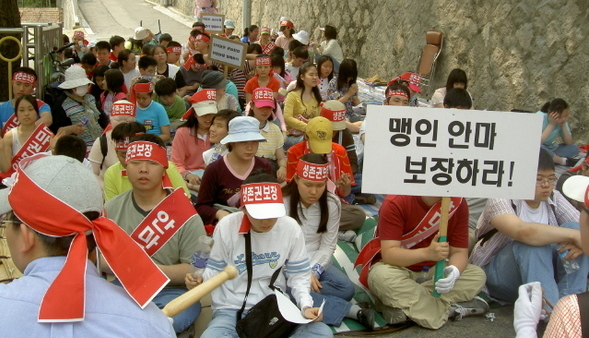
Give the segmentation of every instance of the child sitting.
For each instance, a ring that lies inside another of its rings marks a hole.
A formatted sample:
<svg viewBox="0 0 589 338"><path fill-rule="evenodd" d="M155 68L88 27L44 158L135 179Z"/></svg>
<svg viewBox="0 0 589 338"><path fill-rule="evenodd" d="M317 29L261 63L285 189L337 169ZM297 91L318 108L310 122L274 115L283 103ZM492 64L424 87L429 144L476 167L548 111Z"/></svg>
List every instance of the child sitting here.
<svg viewBox="0 0 589 338"><path fill-rule="evenodd" d="M165 143L171 139L170 128L170 123L166 111L163 106L159 103L152 101L153 95L153 83L145 79L141 79L132 87L130 101L136 104L137 108L136 115L136 121L144 125L148 134L153 134L158 135Z"/></svg>
<svg viewBox="0 0 589 338"><path fill-rule="evenodd" d="M182 123L181 119L186 111L186 105L184 101L180 96L176 94L176 89L177 89L175 80L170 78L165 78L157 81L154 88L157 96L154 99L155 102L162 104L165 109L170 122L170 127L173 131Z"/></svg>
<svg viewBox="0 0 589 338"><path fill-rule="evenodd" d="M124 87L124 77L121 71L117 69L110 69L105 72L104 76L103 85L102 87L104 90L100 95L101 106L104 113L110 116L111 114L111 108L114 102L121 100L126 99L126 90Z"/></svg>

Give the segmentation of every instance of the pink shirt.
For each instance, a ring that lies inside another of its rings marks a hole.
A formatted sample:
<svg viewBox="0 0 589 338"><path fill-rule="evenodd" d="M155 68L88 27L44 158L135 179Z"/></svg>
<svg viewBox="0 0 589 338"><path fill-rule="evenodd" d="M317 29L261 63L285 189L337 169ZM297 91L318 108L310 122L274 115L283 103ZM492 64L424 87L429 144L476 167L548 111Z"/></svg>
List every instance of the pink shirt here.
<svg viewBox="0 0 589 338"><path fill-rule="evenodd" d="M202 154L206 150L210 149L211 145L209 141L208 133L204 135L195 135L193 128L183 127L177 129L172 146L171 160L177 167L181 174L185 174L186 172L205 168L205 165Z"/></svg>

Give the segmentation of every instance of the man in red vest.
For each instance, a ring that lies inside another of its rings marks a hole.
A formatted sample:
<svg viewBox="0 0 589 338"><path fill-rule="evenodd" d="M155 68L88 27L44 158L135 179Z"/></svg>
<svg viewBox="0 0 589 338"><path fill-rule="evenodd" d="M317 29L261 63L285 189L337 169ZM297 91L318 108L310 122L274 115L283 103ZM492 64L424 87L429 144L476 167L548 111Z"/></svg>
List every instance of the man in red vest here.
<svg viewBox="0 0 589 338"><path fill-rule="evenodd" d="M198 237L205 234L202 221L181 188L173 191L165 171L168 165L167 154L163 141L157 135L143 134L131 139L126 152L126 173L133 188L109 200L105 205L106 216L118 223L146 252L170 280L169 284L154 297L153 302L161 309L170 301L187 291L184 282L184 276L192 270L191 260L197 244ZM200 314L200 303L196 303L174 317L174 330L179 333L187 329Z"/></svg>

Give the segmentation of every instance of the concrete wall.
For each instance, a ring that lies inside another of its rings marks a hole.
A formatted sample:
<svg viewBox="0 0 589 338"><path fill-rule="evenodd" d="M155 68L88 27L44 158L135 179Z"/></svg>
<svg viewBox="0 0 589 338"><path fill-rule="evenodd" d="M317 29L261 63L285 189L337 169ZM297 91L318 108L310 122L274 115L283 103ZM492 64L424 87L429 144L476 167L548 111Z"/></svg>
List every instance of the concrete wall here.
<svg viewBox="0 0 589 338"><path fill-rule="evenodd" d="M64 19L63 14L63 8L19 8L22 23L56 23L63 22Z"/></svg>
<svg viewBox="0 0 589 338"><path fill-rule="evenodd" d="M315 39L319 39L318 27L329 23L339 29L339 40L346 56L357 60L361 77L370 77L377 74L384 78L390 78L406 70L416 70L418 59L425 41L425 32L431 29L443 31L445 35L443 52L439 60L437 72L432 84L433 89L444 85L448 72L457 67L464 69L469 77L469 89L474 97L476 109L501 110L521 109L535 111L547 100L562 96L571 106L573 132L576 142L589 144L589 84L585 69L589 62L589 0L522 0L518 1L482 0L433 0L417 1L395 0L252 0L252 23L277 28L279 16L288 15L295 24L297 30L304 29L312 33ZM242 0L219 0L221 11L229 18L234 19L237 27L242 27ZM187 14L191 14L194 0L172 0L175 6ZM235 31L241 35L242 28Z"/></svg>

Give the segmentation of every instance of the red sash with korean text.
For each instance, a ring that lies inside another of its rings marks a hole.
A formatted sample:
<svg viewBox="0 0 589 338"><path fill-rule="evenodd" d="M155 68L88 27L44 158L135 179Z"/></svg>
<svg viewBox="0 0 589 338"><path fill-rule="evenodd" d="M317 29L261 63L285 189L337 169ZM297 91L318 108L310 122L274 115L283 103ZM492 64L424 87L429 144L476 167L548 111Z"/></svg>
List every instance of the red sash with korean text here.
<svg viewBox="0 0 589 338"><path fill-rule="evenodd" d="M424 217L412 231L402 235L401 244L402 248L410 249L427 238L435 234L439 229L441 217L441 200L431 207ZM368 288L368 284L367 279L370 268L376 257L381 251L381 246L377 228L373 239L362 248L353 266L363 265L359 276L359 280L364 286ZM448 219L452 217L462 202L462 198L458 197L452 197L449 210Z"/></svg>
<svg viewBox="0 0 589 338"><path fill-rule="evenodd" d="M23 159L31 156L38 153L47 151L49 149L50 145L51 138L53 134L48 127L41 123L36 128L19 150L13 157L11 161L11 165L9 171L1 176L3 177L7 177L14 173L17 167L17 164ZM16 133L12 137L19 137Z"/></svg>
<svg viewBox="0 0 589 338"><path fill-rule="evenodd" d="M184 193L183 188L177 188L175 191L167 196L155 207L148 214L130 236L134 240L142 247L149 256L153 255L166 244L189 219L196 215L196 211Z"/></svg>

